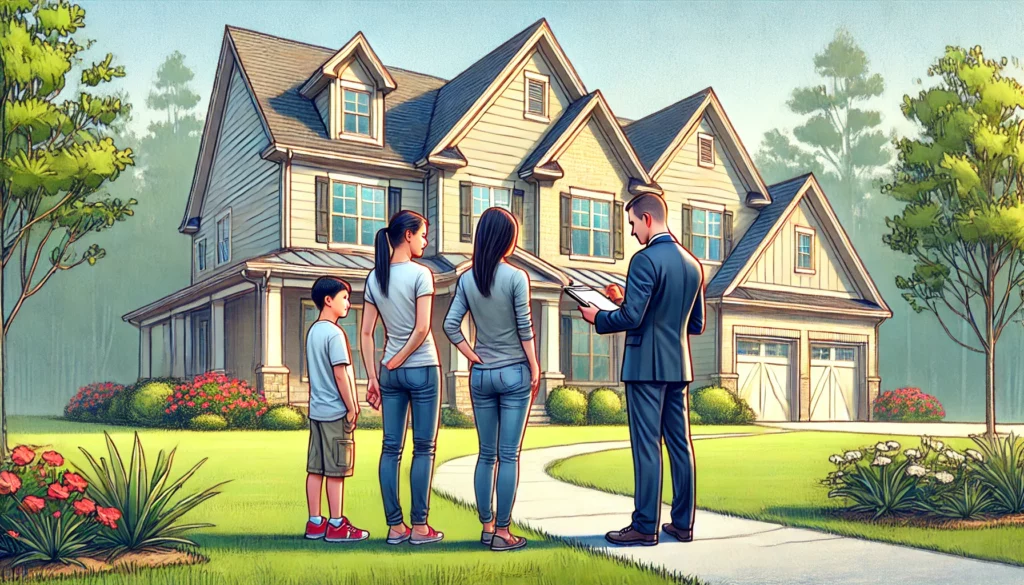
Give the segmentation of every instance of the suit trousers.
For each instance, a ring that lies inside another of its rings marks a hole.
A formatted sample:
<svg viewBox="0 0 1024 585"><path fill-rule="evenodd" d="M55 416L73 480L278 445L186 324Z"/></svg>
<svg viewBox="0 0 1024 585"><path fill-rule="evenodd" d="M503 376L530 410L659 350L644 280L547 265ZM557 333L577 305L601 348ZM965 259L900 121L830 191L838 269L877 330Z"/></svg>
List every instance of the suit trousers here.
<svg viewBox="0 0 1024 585"><path fill-rule="evenodd" d="M679 529L692 530L695 508L695 465L689 423L687 383L650 383L626 382L628 417L634 468L634 491L635 509L632 519L633 528L643 534L659 534L662 487L662 437L666 445L670 461L673 492L671 511L672 523Z"/></svg>

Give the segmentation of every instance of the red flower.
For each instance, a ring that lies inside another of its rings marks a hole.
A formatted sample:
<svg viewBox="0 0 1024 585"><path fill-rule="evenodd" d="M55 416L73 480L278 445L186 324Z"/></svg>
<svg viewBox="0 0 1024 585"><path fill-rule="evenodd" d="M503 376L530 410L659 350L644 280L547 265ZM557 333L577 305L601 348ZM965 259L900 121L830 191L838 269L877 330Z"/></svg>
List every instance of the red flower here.
<svg viewBox="0 0 1024 585"><path fill-rule="evenodd" d="M78 491L76 492L84 493L89 484L79 475L74 473L65 473L63 480L67 487L72 491Z"/></svg>
<svg viewBox="0 0 1024 585"><path fill-rule="evenodd" d="M17 538L21 535L17 532L12 530L8 530L6 534L12 538Z"/></svg>
<svg viewBox="0 0 1024 585"><path fill-rule="evenodd" d="M201 406L202 409L204 409L208 408L209 404L209 402L203 402Z"/></svg>
<svg viewBox="0 0 1024 585"><path fill-rule="evenodd" d="M99 523L112 529L116 529L117 527L116 521L121 518L121 512L115 508L110 508L96 507L97 519Z"/></svg>
<svg viewBox="0 0 1024 585"><path fill-rule="evenodd" d="M52 516L59 519L61 515L61 512L58 510L53 512Z"/></svg>
<svg viewBox="0 0 1024 585"><path fill-rule="evenodd" d="M21 481L18 476L8 471L2 471L0 474L0 495L10 495L15 493L21 488Z"/></svg>
<svg viewBox="0 0 1024 585"><path fill-rule="evenodd" d="M43 453L42 460L47 464L54 467L58 467L64 464L64 459L61 454L55 451L48 451Z"/></svg>
<svg viewBox="0 0 1024 585"><path fill-rule="evenodd" d="M67 500L70 494L70 490L66 487L58 483L53 483L48 487L47 496L50 498L58 500Z"/></svg>
<svg viewBox="0 0 1024 585"><path fill-rule="evenodd" d="M16 465L23 466L30 464L35 458L35 452L23 445L16 447L12 453L12 460Z"/></svg>
<svg viewBox="0 0 1024 585"><path fill-rule="evenodd" d="M45 508L45 501L41 498L34 496L26 496L22 501L22 505L23 509L30 513L39 513Z"/></svg>
<svg viewBox="0 0 1024 585"><path fill-rule="evenodd" d="M73 506L76 514L81 516L88 515L96 511L96 505L92 500L85 498L73 502Z"/></svg>

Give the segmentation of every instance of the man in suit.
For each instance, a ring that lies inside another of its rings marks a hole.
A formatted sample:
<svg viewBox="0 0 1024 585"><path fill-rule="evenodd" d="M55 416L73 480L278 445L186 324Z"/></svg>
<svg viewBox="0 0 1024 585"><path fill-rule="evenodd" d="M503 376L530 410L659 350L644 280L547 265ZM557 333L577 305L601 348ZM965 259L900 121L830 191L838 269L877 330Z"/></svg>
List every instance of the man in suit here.
<svg viewBox="0 0 1024 585"><path fill-rule="evenodd" d="M625 382L635 481L635 510L629 527L606 534L608 542L625 546L658 544L662 479L662 436L668 448L673 489L671 521L661 527L666 533L683 542L691 542L695 507L695 471L689 425L687 386L693 379L688 336L701 334L704 328L705 310L702 269L698 260L674 239L666 226L667 208L661 196L643 194L634 197L625 207L633 235L645 248L635 254L630 261L624 298L619 309L605 312L592 306L579 307L584 319L593 324L600 335L626 331L625 348L621 379Z"/></svg>

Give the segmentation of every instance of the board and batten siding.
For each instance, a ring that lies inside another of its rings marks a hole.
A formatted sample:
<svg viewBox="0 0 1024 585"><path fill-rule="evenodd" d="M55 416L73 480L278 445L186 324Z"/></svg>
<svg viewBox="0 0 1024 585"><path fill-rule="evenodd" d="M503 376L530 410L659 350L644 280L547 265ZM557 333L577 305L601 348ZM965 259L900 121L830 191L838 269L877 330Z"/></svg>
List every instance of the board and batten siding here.
<svg viewBox="0 0 1024 585"><path fill-rule="evenodd" d="M537 215L541 220L538 256L555 265L620 273L626 274L631 256L641 248L635 238L629 235L628 222L623 218L624 259L609 263L599 261L575 260L560 253L560 231L561 227L560 206L561 193L579 189L613 194L616 201L628 201L631 196L628 192L629 178L604 132L596 121L591 119L557 160L564 173L564 177L541 189L540 206Z"/></svg>
<svg viewBox="0 0 1024 585"><path fill-rule="evenodd" d="M695 388L706 385L711 382L711 376L720 372L716 358L716 348L718 344L717 328L718 312L714 306L707 305L705 309L705 331L700 335L689 335L690 349L694 380L691 387Z"/></svg>
<svg viewBox="0 0 1024 585"><path fill-rule="evenodd" d="M438 188L439 182L443 180L440 177L443 171L435 170L428 173L424 180L425 187L423 200L424 216L436 235L428 238L428 246L426 252L429 256L438 253L437 245L438 241L436 234L442 224L438 220Z"/></svg>
<svg viewBox="0 0 1024 585"><path fill-rule="evenodd" d="M541 54L535 51L514 74L495 100L464 138L458 143L458 147L468 161L468 166L445 178L442 225L444 251L468 254L472 252L472 243L460 242L459 185L461 181L484 182L490 185L524 190L524 223L521 235L523 247L531 251L536 251L534 239L537 217L535 187L519 178L518 173L523 161L530 154L570 102L556 75ZM548 116L550 121L546 123L524 118L525 71L548 76Z"/></svg>
<svg viewBox="0 0 1024 585"><path fill-rule="evenodd" d="M816 291L829 291L837 295L852 298L860 297L827 234L808 206L807 200L803 200L793 211L776 236L752 268L742 285L755 288L759 285L768 285L775 288L782 287L806 294L812 294ZM814 274L796 272L796 230L797 226L814 229L812 258Z"/></svg>
<svg viewBox="0 0 1024 585"><path fill-rule="evenodd" d="M255 294L251 292L226 301L224 306L225 346L225 367L227 376L243 380L254 386L256 381L255 368L256 364L255 319Z"/></svg>
<svg viewBox="0 0 1024 585"><path fill-rule="evenodd" d="M682 226L682 204L696 202L724 205L726 210L733 212L733 243L737 243L757 216L757 210L746 207L745 202L748 189L734 165L721 141L728 138L720 137L711 121L706 117L701 120L697 130L690 135L656 181L662 187L669 212L669 227L675 233L680 233ZM702 167L698 163L698 137L700 133L715 136L715 168ZM718 264L705 264L705 279L710 282L718 268Z"/></svg>
<svg viewBox="0 0 1024 585"><path fill-rule="evenodd" d="M330 109L331 93L330 86L318 93L314 101L315 105L323 123L324 123L325 133L327 136L331 136Z"/></svg>
<svg viewBox="0 0 1024 585"><path fill-rule="evenodd" d="M316 176L350 177L355 182L364 182L372 185L382 181L388 183L384 188L386 201L388 187L402 188L402 207L422 214L424 204L423 183L417 180L399 179L347 172L343 173L304 165L293 164L291 171L291 246L297 248L314 248L327 249L329 244L316 242ZM386 215L390 217L394 210L386 210Z"/></svg>
<svg viewBox="0 0 1024 585"><path fill-rule="evenodd" d="M193 238L193 242L206 238L206 270L201 273L193 260L193 283L217 273L243 260L259 256L279 248L281 235L280 216L280 164L264 160L260 155L269 143L253 101L236 66L232 73L220 131L202 207L200 228ZM222 212L231 210L230 259L226 264L217 265L216 223Z"/></svg>

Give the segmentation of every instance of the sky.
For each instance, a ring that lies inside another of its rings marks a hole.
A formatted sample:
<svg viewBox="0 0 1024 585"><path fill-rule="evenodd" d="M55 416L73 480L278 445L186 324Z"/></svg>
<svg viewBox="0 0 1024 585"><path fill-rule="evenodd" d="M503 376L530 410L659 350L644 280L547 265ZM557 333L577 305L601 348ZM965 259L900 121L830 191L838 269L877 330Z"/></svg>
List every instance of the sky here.
<svg viewBox="0 0 1024 585"><path fill-rule="evenodd" d="M768 129L791 128L801 121L784 106L794 87L819 84L811 60L833 37L838 26L848 29L869 57L871 70L884 76L886 92L869 105L882 112L885 128L911 134L915 127L904 119L898 108L904 94L919 92L929 66L949 44L981 45L989 56L1020 56L1024 51L1024 11L1020 2L778 2L774 1L666 2L378 2L142 1L82 0L87 13L85 34L97 42L89 54L94 60L111 51L128 73L121 83L136 106L136 128L141 131L153 116L142 107L159 65L173 50L181 51L196 74L194 89L201 94L200 113L205 113L225 24L334 48L341 48L357 31L362 31L385 64L450 78L536 20L544 16L589 90L602 89L617 116L636 119L712 85L745 144L753 152Z"/></svg>

